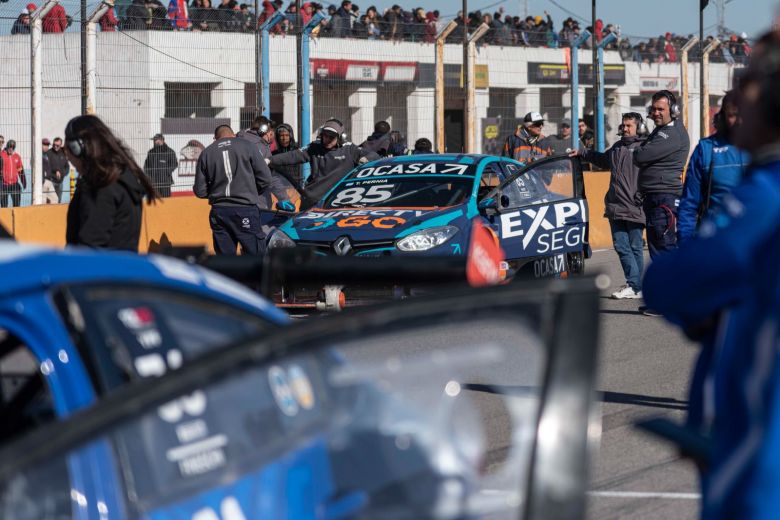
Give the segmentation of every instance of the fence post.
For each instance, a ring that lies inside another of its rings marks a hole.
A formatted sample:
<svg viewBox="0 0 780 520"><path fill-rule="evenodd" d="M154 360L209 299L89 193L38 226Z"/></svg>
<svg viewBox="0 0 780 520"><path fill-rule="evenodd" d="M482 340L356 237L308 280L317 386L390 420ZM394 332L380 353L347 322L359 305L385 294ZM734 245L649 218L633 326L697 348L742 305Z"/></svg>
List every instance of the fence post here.
<svg viewBox="0 0 780 520"><path fill-rule="evenodd" d="M465 153L475 153L475 115L476 111L475 100L475 72L476 50L476 42L485 35L490 28L487 24L483 23L468 37L467 61L464 68L464 84L466 92L466 112L464 115L466 138L464 144L464 149Z"/></svg>
<svg viewBox="0 0 780 520"><path fill-rule="evenodd" d="M444 109L444 93L445 89L444 72L444 47L446 38L457 28L457 24L453 19L437 36L435 44L435 147L436 153L445 153Z"/></svg>
<svg viewBox="0 0 780 520"><path fill-rule="evenodd" d="M327 17L318 11L312 18L303 30L301 53L301 65L300 69L302 77L301 82L303 90L301 113L301 120L300 143L301 148L306 147L311 141L311 100L310 85L311 81L310 68L310 54L311 32ZM303 173L304 179L308 179L310 172L310 167L307 162L303 168Z"/></svg>
<svg viewBox="0 0 780 520"><path fill-rule="evenodd" d="M42 186L43 182L42 173L43 168L41 146L42 134L41 127L42 123L41 118L42 99L41 95L42 87L42 19L56 4L59 0L49 0L31 14L31 137L31 172L32 204L43 204Z"/></svg>
<svg viewBox="0 0 780 520"><path fill-rule="evenodd" d="M97 43L96 26L101 17L111 8L114 7L114 0L103 0L87 19L86 34L86 47L85 51L86 57L86 114L96 114L96 47Z"/></svg>
<svg viewBox="0 0 780 520"><path fill-rule="evenodd" d="M617 40L615 33L610 33L598 44L597 49L598 73L599 77L598 86L596 110L597 151L603 152L605 147L604 110L604 50L605 46Z"/></svg>
<svg viewBox="0 0 780 520"><path fill-rule="evenodd" d="M580 46L590 37L589 31L584 30L576 40L572 42L571 51L571 81L572 131L572 150L576 150L579 148L578 143L579 139L578 134L574 129L578 123L579 117L579 76L578 78L579 70L578 51Z"/></svg>
<svg viewBox="0 0 780 520"><path fill-rule="evenodd" d="M690 136L689 125L689 85L688 62L688 52L698 41L698 37L694 36L689 41L685 43L681 49L681 82L682 102L684 109L682 114L683 120L683 126L688 130Z"/></svg>
<svg viewBox="0 0 780 520"><path fill-rule="evenodd" d="M261 65L262 71L261 75L262 87L261 108L263 116L270 118L270 39L269 34L271 29L281 22L285 18L285 14L280 11L276 11L272 17L268 19L261 25L260 29L262 37L262 52Z"/></svg>
<svg viewBox="0 0 780 520"><path fill-rule="evenodd" d="M721 42L715 37L704 49L702 55L702 70L701 85L702 107L700 137L703 138L707 137L710 124L709 109L709 87L708 83L709 69L709 54L717 48Z"/></svg>

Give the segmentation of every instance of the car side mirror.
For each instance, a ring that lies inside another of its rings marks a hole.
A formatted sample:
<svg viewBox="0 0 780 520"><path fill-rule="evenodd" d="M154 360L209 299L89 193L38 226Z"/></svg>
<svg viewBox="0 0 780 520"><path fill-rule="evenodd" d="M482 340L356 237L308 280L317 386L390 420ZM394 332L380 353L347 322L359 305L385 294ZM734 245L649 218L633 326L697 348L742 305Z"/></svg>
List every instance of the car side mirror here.
<svg viewBox="0 0 780 520"><path fill-rule="evenodd" d="M487 197L479 202L478 207L480 212L486 215L490 215L497 214L499 210L498 201L493 197Z"/></svg>

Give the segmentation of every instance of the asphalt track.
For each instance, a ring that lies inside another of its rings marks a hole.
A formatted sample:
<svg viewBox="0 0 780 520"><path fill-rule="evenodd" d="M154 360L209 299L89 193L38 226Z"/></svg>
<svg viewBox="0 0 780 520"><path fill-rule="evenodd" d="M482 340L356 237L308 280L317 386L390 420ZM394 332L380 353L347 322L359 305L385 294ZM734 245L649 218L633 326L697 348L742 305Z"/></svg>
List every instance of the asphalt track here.
<svg viewBox="0 0 780 520"><path fill-rule="evenodd" d="M602 271L610 276L613 285L602 297L600 379L602 415L602 438L592 473L587 517L593 519L685 519L696 518L699 513L699 492L695 468L667 445L636 429L632 424L644 417L662 416L680 422L686 414L688 381L697 348L663 318L644 316L636 310L640 303L636 300L612 300L607 296L624 282L616 254L612 251L598 251L585 267L588 272Z"/></svg>

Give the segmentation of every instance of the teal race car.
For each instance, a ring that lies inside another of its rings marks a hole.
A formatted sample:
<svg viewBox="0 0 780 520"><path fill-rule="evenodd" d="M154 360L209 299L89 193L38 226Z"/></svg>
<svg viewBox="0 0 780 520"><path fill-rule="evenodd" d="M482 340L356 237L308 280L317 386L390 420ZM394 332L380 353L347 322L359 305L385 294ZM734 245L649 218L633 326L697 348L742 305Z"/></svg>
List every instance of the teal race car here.
<svg viewBox="0 0 780 520"><path fill-rule="evenodd" d="M507 158L482 155L430 154L388 158L362 165L345 175L316 206L297 215L280 226L269 238L268 249L300 246L312 248L320 255L357 256L431 256L466 255L471 245L472 229L477 222L491 231L503 251L505 276L560 277L583 272L585 258L589 257L588 234L588 211L581 165L577 159L566 156L552 156L526 165Z"/></svg>

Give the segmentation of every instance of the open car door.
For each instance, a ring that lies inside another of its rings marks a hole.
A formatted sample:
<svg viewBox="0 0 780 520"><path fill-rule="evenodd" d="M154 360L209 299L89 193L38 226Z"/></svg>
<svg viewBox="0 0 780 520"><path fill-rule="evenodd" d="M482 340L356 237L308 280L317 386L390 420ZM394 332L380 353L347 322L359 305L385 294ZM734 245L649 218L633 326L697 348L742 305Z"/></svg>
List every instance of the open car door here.
<svg viewBox="0 0 780 520"><path fill-rule="evenodd" d="M503 163L507 178L485 198L493 199L493 215L489 217L512 268L516 271L522 270L537 278L557 275L563 272L577 274L582 272L583 260L589 255L588 242L588 208L585 196L582 168L579 159L564 156L554 156L535 161L522 168L512 163Z"/></svg>
<svg viewBox="0 0 780 520"><path fill-rule="evenodd" d="M591 277L466 290L353 310L284 329L200 358L162 377L124 385L95 406L57 424L47 425L0 451L0 513L4 519L127 518L216 520L377 518L382 519L583 518L588 464L600 430L594 409L594 385L597 360L598 292ZM99 496L91 486L77 483L94 481L103 471L116 471L117 490ZM95 456L95 445L107 460L88 466L79 462Z"/></svg>

